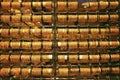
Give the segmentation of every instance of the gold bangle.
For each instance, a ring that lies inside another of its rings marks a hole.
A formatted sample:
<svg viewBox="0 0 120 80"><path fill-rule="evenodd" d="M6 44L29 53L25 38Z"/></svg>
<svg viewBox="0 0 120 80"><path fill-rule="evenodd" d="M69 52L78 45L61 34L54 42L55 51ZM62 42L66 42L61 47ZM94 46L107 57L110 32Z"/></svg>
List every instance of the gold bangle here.
<svg viewBox="0 0 120 80"><path fill-rule="evenodd" d="M4 50L9 49L9 42L7 41L5 42L0 42L0 49Z"/></svg>
<svg viewBox="0 0 120 80"><path fill-rule="evenodd" d="M115 14L111 14L113 15L110 15L110 22L117 22L119 17L119 16Z"/></svg>
<svg viewBox="0 0 120 80"><path fill-rule="evenodd" d="M40 22L41 24L41 16L33 15L32 16L32 22L37 23L35 22Z"/></svg>
<svg viewBox="0 0 120 80"><path fill-rule="evenodd" d="M31 72L31 68L22 68L21 78L22 77L29 77Z"/></svg>
<svg viewBox="0 0 120 80"><path fill-rule="evenodd" d="M74 62L78 63L78 55L69 55L69 62L74 63Z"/></svg>
<svg viewBox="0 0 120 80"><path fill-rule="evenodd" d="M100 54L101 58L100 62L108 62L110 58L109 54L101 54L101 56Z"/></svg>
<svg viewBox="0 0 120 80"><path fill-rule="evenodd" d="M93 49L97 48L98 44L98 41L90 41L89 44L89 48L92 49Z"/></svg>
<svg viewBox="0 0 120 80"><path fill-rule="evenodd" d="M68 0L68 11L77 11L78 7L78 2L74 1L76 2L71 2L73 1L69 2ZM62 9L64 9L63 7Z"/></svg>
<svg viewBox="0 0 120 80"><path fill-rule="evenodd" d="M99 62L100 56L98 55L89 55L90 61L90 62L94 63Z"/></svg>
<svg viewBox="0 0 120 80"><path fill-rule="evenodd" d="M9 62L9 55L0 55L0 62L4 64L8 64Z"/></svg>
<svg viewBox="0 0 120 80"><path fill-rule="evenodd" d="M20 49L20 42L10 42L10 45L11 49Z"/></svg>
<svg viewBox="0 0 120 80"><path fill-rule="evenodd" d="M111 0L109 8L111 9L115 9L119 6L119 2L117 1L112 2Z"/></svg>
<svg viewBox="0 0 120 80"><path fill-rule="evenodd" d="M58 62L65 62L67 59L67 55L58 55Z"/></svg>
<svg viewBox="0 0 120 80"><path fill-rule="evenodd" d="M68 68L59 68L57 74L57 76L68 76Z"/></svg>
<svg viewBox="0 0 120 80"><path fill-rule="evenodd" d="M42 10L41 2L32 2L33 8L35 8L39 10L39 11L43 11Z"/></svg>
<svg viewBox="0 0 120 80"><path fill-rule="evenodd" d="M42 33L43 35L46 34L51 34L52 33L52 29L42 29Z"/></svg>
<svg viewBox="0 0 120 80"><path fill-rule="evenodd" d="M88 49L88 42L86 41L83 41L79 42L79 49Z"/></svg>
<svg viewBox="0 0 120 80"><path fill-rule="evenodd" d="M108 43L110 42L106 41L100 41L99 44L100 42L100 47L101 49L108 48Z"/></svg>
<svg viewBox="0 0 120 80"><path fill-rule="evenodd" d="M37 50L41 49L41 42L32 42L32 48L33 50Z"/></svg>
<svg viewBox="0 0 120 80"><path fill-rule="evenodd" d="M44 38L51 39L53 34L52 31L52 29L42 29L42 38Z"/></svg>
<svg viewBox="0 0 120 80"><path fill-rule="evenodd" d="M79 23L83 23L87 22L87 20L88 16L86 15L79 15L78 17L78 21Z"/></svg>
<svg viewBox="0 0 120 80"><path fill-rule="evenodd" d="M41 61L41 56L39 55L32 55L31 58L31 63L34 63L32 64L37 65L41 63L40 59Z"/></svg>
<svg viewBox="0 0 120 80"><path fill-rule="evenodd" d="M114 27L110 28L111 35L119 35L119 28L117 27Z"/></svg>
<svg viewBox="0 0 120 80"><path fill-rule="evenodd" d="M14 78L19 78L21 76L20 73L20 68L12 68L11 70L11 74L12 74Z"/></svg>
<svg viewBox="0 0 120 80"><path fill-rule="evenodd" d="M52 55L41 55L42 57L42 62L50 62L52 59Z"/></svg>
<svg viewBox="0 0 120 80"><path fill-rule="evenodd" d="M113 22L117 22L119 17L117 14L111 14L110 16L110 20L108 21Z"/></svg>
<svg viewBox="0 0 120 80"><path fill-rule="evenodd" d="M10 62L13 63L19 64L20 62L20 55L10 55Z"/></svg>
<svg viewBox="0 0 120 80"><path fill-rule="evenodd" d="M80 68L80 76L90 76L91 74L90 68Z"/></svg>
<svg viewBox="0 0 120 80"><path fill-rule="evenodd" d="M70 76L79 76L80 72L79 74L79 68L70 68L69 75Z"/></svg>
<svg viewBox="0 0 120 80"><path fill-rule="evenodd" d="M102 70L101 74L104 74L109 73L110 69L110 67L105 67L100 69Z"/></svg>
<svg viewBox="0 0 120 80"><path fill-rule="evenodd" d="M79 55L79 62L82 63L88 63L89 62L88 55Z"/></svg>
<svg viewBox="0 0 120 80"><path fill-rule="evenodd" d="M30 63L30 55L21 55L21 61L23 64L27 64Z"/></svg>
<svg viewBox="0 0 120 80"><path fill-rule="evenodd" d="M31 2L22 2L22 7L24 8L31 9Z"/></svg>
<svg viewBox="0 0 120 80"><path fill-rule="evenodd" d="M57 29L58 34L67 34L67 29Z"/></svg>
<svg viewBox="0 0 120 80"><path fill-rule="evenodd" d="M29 29L25 28L27 29L23 28L23 30L21 27L20 32L21 39L22 38L26 37L25 38L30 36L29 33Z"/></svg>
<svg viewBox="0 0 120 80"><path fill-rule="evenodd" d="M51 68L43 68L42 72L43 74L43 76L53 76L53 69Z"/></svg>
<svg viewBox="0 0 120 80"><path fill-rule="evenodd" d="M21 22L21 15L12 15L11 18L12 18L12 22L18 22L16 23Z"/></svg>
<svg viewBox="0 0 120 80"><path fill-rule="evenodd" d="M10 2L1 2L1 5L2 9L6 9L6 10L10 9Z"/></svg>
<svg viewBox="0 0 120 80"><path fill-rule="evenodd" d="M31 15L22 15L22 21L25 22L31 22L30 17L31 19Z"/></svg>
<svg viewBox="0 0 120 80"><path fill-rule="evenodd" d="M90 23L94 22L97 22L97 17L98 19L97 15L88 15L89 17L88 22L92 22Z"/></svg>
<svg viewBox="0 0 120 80"><path fill-rule="evenodd" d="M85 35L89 33L89 29L87 28L82 28L84 29L80 29L80 33L82 34L86 34Z"/></svg>
<svg viewBox="0 0 120 80"><path fill-rule="evenodd" d="M12 15L1 15L1 21L3 22L10 23L10 16Z"/></svg>
<svg viewBox="0 0 120 80"><path fill-rule="evenodd" d="M22 49L26 49L30 50L31 48L31 42L22 42Z"/></svg>
<svg viewBox="0 0 120 80"><path fill-rule="evenodd" d="M79 30L77 29L68 29L68 34L78 34Z"/></svg>
<svg viewBox="0 0 120 80"><path fill-rule="evenodd" d="M60 49L61 50L66 50L67 48L67 42L58 42L58 46Z"/></svg>
<svg viewBox="0 0 120 80"><path fill-rule="evenodd" d="M30 36L33 37L37 37L35 36L40 37L41 35L41 29L37 28L33 28L35 29L30 29Z"/></svg>
<svg viewBox="0 0 120 80"><path fill-rule="evenodd" d="M101 34L108 35L110 32L108 28L102 28L100 29L101 33Z"/></svg>
<svg viewBox="0 0 120 80"><path fill-rule="evenodd" d="M110 41L110 48L116 48L120 45L119 41Z"/></svg>
<svg viewBox="0 0 120 80"><path fill-rule="evenodd" d="M101 73L101 68L100 67L98 68L94 68L96 67L92 68L91 67L92 73L91 75L94 76L102 74Z"/></svg>
<svg viewBox="0 0 120 80"><path fill-rule="evenodd" d="M32 68L32 71L31 76L41 76L41 73L42 69L40 68Z"/></svg>
<svg viewBox="0 0 120 80"><path fill-rule="evenodd" d="M99 8L100 10L105 9L108 7L108 2L106 2L100 1L99 4L100 7Z"/></svg>
<svg viewBox="0 0 120 80"><path fill-rule="evenodd" d="M99 21L97 22L107 22L109 17L108 15L99 15Z"/></svg>
<svg viewBox="0 0 120 80"><path fill-rule="evenodd" d="M20 9L20 2L12 2L12 8L15 9Z"/></svg>
<svg viewBox="0 0 120 80"><path fill-rule="evenodd" d="M77 20L77 15L68 15L68 24L74 24Z"/></svg>
<svg viewBox="0 0 120 80"><path fill-rule="evenodd" d="M6 37L10 36L9 35L9 29L1 29L1 36Z"/></svg>
<svg viewBox="0 0 120 80"><path fill-rule="evenodd" d="M42 19L43 17L43 22L47 23L52 24L52 17L53 19L52 15L43 15Z"/></svg>
<svg viewBox="0 0 120 80"><path fill-rule="evenodd" d="M46 10L51 11L52 11L53 6L52 8L52 2L50 1L46 1L48 2L42 2L43 8L44 6Z"/></svg>
<svg viewBox="0 0 120 80"><path fill-rule="evenodd" d="M51 50L52 48L52 42L48 42L44 41L43 44L43 49L46 50Z"/></svg>
<svg viewBox="0 0 120 80"><path fill-rule="evenodd" d="M18 38L19 36L19 32L18 34L19 30L20 29L12 29L11 27L10 32L10 37L13 37ZM24 35L23 34L23 36L24 36Z"/></svg>
<svg viewBox="0 0 120 80"><path fill-rule="evenodd" d="M92 35L93 34L98 35L99 33L99 28L91 28L90 30ZM105 29L104 28L104 30L105 30Z"/></svg>
<svg viewBox="0 0 120 80"><path fill-rule="evenodd" d="M78 49L78 47L77 42L68 42L69 48L69 50L73 50Z"/></svg>
<svg viewBox="0 0 120 80"><path fill-rule="evenodd" d="M57 23L60 24L66 24L67 22L67 16L65 15L58 15L57 18Z"/></svg>
<svg viewBox="0 0 120 80"><path fill-rule="evenodd" d="M120 67L116 67L114 68L113 66L112 70L112 74L120 74Z"/></svg>
<svg viewBox="0 0 120 80"><path fill-rule="evenodd" d="M111 54L111 60L109 61L114 62L112 61L116 62L114 61L119 61L120 57L119 53L115 54Z"/></svg>
<svg viewBox="0 0 120 80"><path fill-rule="evenodd" d="M67 9L67 2L57 2L57 6L58 4L57 9L59 11L66 11Z"/></svg>
<svg viewBox="0 0 120 80"><path fill-rule="evenodd" d="M88 10L93 10L91 11L95 10L98 10L98 2L89 2L89 5Z"/></svg>
<svg viewBox="0 0 120 80"><path fill-rule="evenodd" d="M9 76L10 70L10 68L1 68L0 71L0 76L6 77L4 76Z"/></svg>

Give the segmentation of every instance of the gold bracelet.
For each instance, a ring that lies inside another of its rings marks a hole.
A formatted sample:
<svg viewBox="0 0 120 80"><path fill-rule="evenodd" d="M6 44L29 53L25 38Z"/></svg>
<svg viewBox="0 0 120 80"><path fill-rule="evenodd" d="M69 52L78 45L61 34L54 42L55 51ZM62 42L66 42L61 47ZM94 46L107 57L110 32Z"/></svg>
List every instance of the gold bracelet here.
<svg viewBox="0 0 120 80"><path fill-rule="evenodd" d="M69 48L69 50L73 50L78 49L78 47L77 42L68 42Z"/></svg>
<svg viewBox="0 0 120 80"><path fill-rule="evenodd" d="M32 55L31 58L31 62L35 65L37 65L41 63L41 55Z"/></svg>
<svg viewBox="0 0 120 80"><path fill-rule="evenodd" d="M42 74L41 75L42 69L43 68L32 68L32 71L31 76L41 76Z"/></svg>
<svg viewBox="0 0 120 80"><path fill-rule="evenodd" d="M12 15L11 18L12 18L12 22L17 22L15 23L21 22L21 15Z"/></svg>
<svg viewBox="0 0 120 80"><path fill-rule="evenodd" d="M68 15L68 24L74 24L77 20L77 15Z"/></svg>
<svg viewBox="0 0 120 80"><path fill-rule="evenodd" d="M78 15L78 21L79 23L83 23L87 22L88 16L86 15Z"/></svg>
<svg viewBox="0 0 120 80"><path fill-rule="evenodd" d="M10 37L13 37L18 38L20 36L19 33L19 29L15 29L11 28L10 31ZM24 36L23 34L22 36Z"/></svg>
<svg viewBox="0 0 120 80"><path fill-rule="evenodd" d="M57 6L58 4L57 9L59 11L66 11L67 9L67 2L57 2Z"/></svg>
<svg viewBox="0 0 120 80"><path fill-rule="evenodd" d="M69 2L68 0L68 11L77 11L78 7L78 2L74 1L76 2L71 2L73 1ZM63 7L62 9L64 9Z"/></svg>
<svg viewBox="0 0 120 80"><path fill-rule="evenodd" d="M41 22L41 16L33 15L32 16L32 22L36 23L37 22Z"/></svg>
<svg viewBox="0 0 120 80"><path fill-rule="evenodd" d="M22 42L22 49L26 49L30 50L31 48L31 42Z"/></svg>
<svg viewBox="0 0 120 80"><path fill-rule="evenodd" d="M65 15L58 15L57 18L57 23L60 24L66 24L67 22L67 16Z"/></svg>
<svg viewBox="0 0 120 80"><path fill-rule="evenodd" d="M12 2L12 8L15 9L20 9L21 7L20 3L21 4L20 2Z"/></svg>
<svg viewBox="0 0 120 80"><path fill-rule="evenodd" d="M58 62L64 62L64 64L67 59L67 55L58 55Z"/></svg>
<svg viewBox="0 0 120 80"><path fill-rule="evenodd" d="M1 5L2 9L7 9L5 10L10 9L10 2L1 2Z"/></svg>
<svg viewBox="0 0 120 80"><path fill-rule="evenodd" d="M52 5L52 1L48 1L46 2L42 2L43 7L45 7L47 11L52 11L53 7Z"/></svg>
<svg viewBox="0 0 120 80"><path fill-rule="evenodd" d="M30 55L21 55L21 63L24 64L29 64L30 62Z"/></svg>
<svg viewBox="0 0 120 80"><path fill-rule="evenodd" d="M20 61L20 55L10 55L10 63L16 63L17 64L18 63L19 65Z"/></svg>
<svg viewBox="0 0 120 80"><path fill-rule="evenodd" d="M53 76L53 69L51 68L43 68L42 71L43 74L41 75L46 76Z"/></svg>
<svg viewBox="0 0 120 80"><path fill-rule="evenodd" d="M43 45L43 49L46 50L51 50L52 48L52 42L45 42L44 40Z"/></svg>
<svg viewBox="0 0 120 80"><path fill-rule="evenodd" d="M41 49L41 42L32 42L32 48L33 50L37 50Z"/></svg>
<svg viewBox="0 0 120 80"><path fill-rule="evenodd" d="M51 16L53 15L43 15L42 19L43 17L42 21L43 19L43 22L47 23L52 24L53 17Z"/></svg>
<svg viewBox="0 0 120 80"><path fill-rule="evenodd" d="M20 43L22 42L10 42L10 45L11 49L20 49Z"/></svg>
<svg viewBox="0 0 120 80"><path fill-rule="evenodd" d="M1 15L1 21L3 22L10 23L10 16L12 15Z"/></svg>
<svg viewBox="0 0 120 80"><path fill-rule="evenodd" d="M41 2L32 2L33 8L35 8L39 10L39 11L43 11L42 10Z"/></svg>
<svg viewBox="0 0 120 80"><path fill-rule="evenodd" d="M22 21L25 22L31 22L30 17L31 19L31 15L22 15Z"/></svg>
<svg viewBox="0 0 120 80"><path fill-rule="evenodd" d="M68 76L68 68L59 68L57 72L57 76Z"/></svg>

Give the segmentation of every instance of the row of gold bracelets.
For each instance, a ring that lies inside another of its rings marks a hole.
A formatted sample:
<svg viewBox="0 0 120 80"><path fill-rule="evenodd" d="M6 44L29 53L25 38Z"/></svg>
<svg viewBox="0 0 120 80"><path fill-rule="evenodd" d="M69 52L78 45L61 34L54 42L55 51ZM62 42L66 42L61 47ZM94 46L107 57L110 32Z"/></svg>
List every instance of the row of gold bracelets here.
<svg viewBox="0 0 120 80"><path fill-rule="evenodd" d="M118 36L119 34L119 28L116 26L110 26L110 28L81 28L77 29L73 28L65 28L67 29L62 28L58 28L56 31L57 36L55 36L59 39L66 38L70 39L71 37L75 39L84 38L82 39L87 38L96 38L100 37L101 38L105 38L109 36ZM53 29L49 28L39 28L41 29L37 28L19 28L21 29L15 28L8 28L10 29L1 28L0 31L0 36L6 38L6 37L15 38L36 38L34 37L42 38L46 38L53 39L54 34L53 33Z"/></svg>
<svg viewBox="0 0 120 80"><path fill-rule="evenodd" d="M111 2L107 1L102 1L86 2L80 3L77 1L67 1L69 2L65 1L67 2L62 1L58 1L57 4L57 10L58 12L73 11L92 11L103 10L108 8L109 9L117 9L119 5L119 1L109 1ZM51 1L47 1L43 2L2 2L0 3L2 11L3 10L17 9L20 10L21 8L30 9L34 8L40 11L45 11L42 9L46 9L48 11L53 11L54 3Z"/></svg>
<svg viewBox="0 0 120 80"><path fill-rule="evenodd" d="M118 48L120 46L120 42L118 40L114 41L99 41L95 40L97 41L61 41L57 42L57 45L58 49L63 50L80 50L95 49L103 49L101 50L106 49L112 48L110 49ZM31 41L27 42L23 41L16 41L18 42L10 41L12 42L8 41L1 41L0 44L0 49L3 50L19 49L28 50L33 50L31 49L35 50L39 50L43 49L48 50L52 50L53 46L53 42L51 41L42 41L44 42L36 41Z"/></svg>
<svg viewBox="0 0 120 80"><path fill-rule="evenodd" d="M57 56L57 59L58 63L67 63L65 62L74 63L102 63L115 62L119 62L120 56L118 53L110 54L106 53L98 54L78 54L80 55L74 54L68 54L70 53L62 55L61 54ZM28 64L30 63L35 64L39 64L48 62L52 62L53 58L53 55L51 54L35 54L33 53L32 55L26 54L19 54L15 53L11 55L7 54L8 53L4 53L0 55L0 63L5 64Z"/></svg>
<svg viewBox="0 0 120 80"><path fill-rule="evenodd" d="M87 67L73 68L66 68L68 67L62 68L61 67L57 69L56 72L56 76L82 76L80 77L88 76L92 76L90 77L97 75L97 76L102 75L109 74L109 72L112 74L120 74L120 68L118 67L89 67L85 68ZM34 68L36 67L30 68L19 68L21 67L16 68L12 67L14 68L1 68L0 71L0 76L8 76L12 75L14 77L22 77L20 78L24 77L25 78L31 77L35 76L33 77L47 76L52 77L54 75L54 71L53 68Z"/></svg>

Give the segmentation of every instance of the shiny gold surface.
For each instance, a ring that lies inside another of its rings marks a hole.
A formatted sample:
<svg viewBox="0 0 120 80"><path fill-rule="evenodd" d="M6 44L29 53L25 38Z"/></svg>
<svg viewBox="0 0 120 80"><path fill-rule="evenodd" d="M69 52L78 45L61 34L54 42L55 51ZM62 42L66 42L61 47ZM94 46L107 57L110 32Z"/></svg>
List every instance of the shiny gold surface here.
<svg viewBox="0 0 120 80"><path fill-rule="evenodd" d="M120 20L119 2L118 0L57 0L59 1L53 0L0 0L0 80L27 80L37 80L35 79L44 80L87 80L91 79L100 80L119 80L120 69L119 65L120 59L120 39L119 41L120 35L120 31L119 24Z"/></svg>

